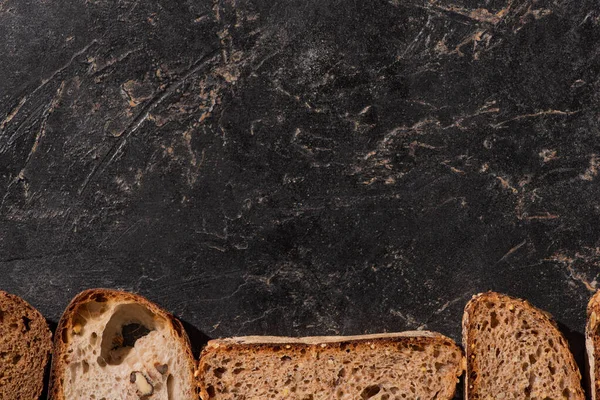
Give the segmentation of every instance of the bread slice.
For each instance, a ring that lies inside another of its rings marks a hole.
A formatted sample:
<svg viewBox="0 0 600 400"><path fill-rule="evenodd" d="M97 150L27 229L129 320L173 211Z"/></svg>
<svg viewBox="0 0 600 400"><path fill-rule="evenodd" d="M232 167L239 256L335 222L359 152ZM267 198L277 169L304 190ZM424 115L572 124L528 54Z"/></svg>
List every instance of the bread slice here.
<svg viewBox="0 0 600 400"><path fill-rule="evenodd" d="M586 339L586 344L588 364L588 369L590 385L590 391L592 400L596 400L598 397L598 393L600 390L600 355L597 351L600 347L600 290L593 295L588 304L587 310Z"/></svg>
<svg viewBox="0 0 600 400"><path fill-rule="evenodd" d="M61 318L56 332L49 393L51 400L84 400L88 399L103 400L185 400L198 399L193 376L195 364L188 337L179 321L170 314L141 296L119 291L104 289L91 289L81 293L72 300Z"/></svg>
<svg viewBox="0 0 600 400"><path fill-rule="evenodd" d="M467 358L467 371L465 379L465 399L471 400L504 399L559 399L584 400L584 395L581 385L581 376L567 343L554 322L548 314L534 307L526 301L493 292L476 295L467 305L463 318L463 342Z"/></svg>
<svg viewBox="0 0 600 400"><path fill-rule="evenodd" d="M363 399L382 400L405 399L449 399L453 397L458 379L464 369L464 358L460 349L452 340L439 334L425 331L360 336L292 338L284 337L242 337L210 341L201 354L197 374L202 400L243 399L247 400L270 399L292 399L307 400L330 399Z"/></svg>
<svg viewBox="0 0 600 400"><path fill-rule="evenodd" d="M15 295L9 294L0 290L0 399L6 400L31 399L38 399L42 393L44 375L52 347L51 333L43 316L24 300Z"/></svg>

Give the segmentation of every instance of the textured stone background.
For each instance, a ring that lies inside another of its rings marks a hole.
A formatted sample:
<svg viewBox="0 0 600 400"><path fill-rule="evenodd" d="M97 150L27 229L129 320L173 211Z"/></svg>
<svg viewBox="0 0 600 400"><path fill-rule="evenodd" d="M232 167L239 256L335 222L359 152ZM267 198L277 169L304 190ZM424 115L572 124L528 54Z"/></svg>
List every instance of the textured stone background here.
<svg viewBox="0 0 600 400"><path fill-rule="evenodd" d="M194 336L353 334L423 328L439 331L459 340L462 309L473 293L492 289L523 297L554 314L568 332L579 356L587 300L596 288L600 269L600 176L599 90L600 86L600 8L592 0L495 0L285 1L235 0L196 1L0 0L0 288L23 296L55 323L71 297L84 288L99 286L137 291L183 318Z"/></svg>

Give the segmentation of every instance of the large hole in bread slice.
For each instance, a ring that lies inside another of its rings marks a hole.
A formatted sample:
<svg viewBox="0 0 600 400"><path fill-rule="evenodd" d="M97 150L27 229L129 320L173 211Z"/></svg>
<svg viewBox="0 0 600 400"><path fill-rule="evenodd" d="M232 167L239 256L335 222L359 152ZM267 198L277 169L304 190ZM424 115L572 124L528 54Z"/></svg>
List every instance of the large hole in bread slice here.
<svg viewBox="0 0 600 400"><path fill-rule="evenodd" d="M101 350L100 356L107 365L120 365L135 345L137 340L147 335L152 331L156 329L155 322L155 315L145 307L138 304L121 304L116 307L112 316L106 325L102 335Z"/></svg>

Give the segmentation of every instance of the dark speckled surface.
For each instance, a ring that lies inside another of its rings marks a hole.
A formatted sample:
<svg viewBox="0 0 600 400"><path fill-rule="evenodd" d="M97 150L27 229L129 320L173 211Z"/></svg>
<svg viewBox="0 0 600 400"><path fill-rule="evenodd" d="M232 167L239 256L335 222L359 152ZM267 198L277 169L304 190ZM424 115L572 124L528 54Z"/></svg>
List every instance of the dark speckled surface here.
<svg viewBox="0 0 600 400"><path fill-rule="evenodd" d="M84 288L100 286L136 291L157 302L209 337L252 334L290 335L355 334L423 328L437 330L459 340L462 309L472 294L491 289L526 298L554 314L567 330L583 333L585 306L599 279L600 153L600 9L595 1L494 0L290 1L231 0L191 1L1 0L0 9L0 287L24 297L55 322L72 296Z"/></svg>

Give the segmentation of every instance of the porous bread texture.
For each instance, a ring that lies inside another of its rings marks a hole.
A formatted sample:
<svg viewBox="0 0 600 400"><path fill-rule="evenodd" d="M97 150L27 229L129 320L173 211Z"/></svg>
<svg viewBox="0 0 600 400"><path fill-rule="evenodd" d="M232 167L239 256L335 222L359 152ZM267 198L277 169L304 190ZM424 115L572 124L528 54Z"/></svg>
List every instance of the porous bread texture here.
<svg viewBox="0 0 600 400"><path fill-rule="evenodd" d="M46 366L49 358L52 346L51 333L43 316L35 309L25 301L17 296L0 291L0 399L8 400L31 399L38 399L43 389L43 379Z"/></svg>
<svg viewBox="0 0 600 400"><path fill-rule="evenodd" d="M295 399L308 400L331 399L365 399L380 400L421 399L449 399L453 397L458 379L464 369L464 359L461 351L452 340L441 335L427 332L346 337L316 337L299 339L266 337L245 337L211 341L204 350L199 361L198 376L202 400L246 399Z"/></svg>
<svg viewBox="0 0 600 400"><path fill-rule="evenodd" d="M565 339L547 313L537 309L526 301L493 292L488 292L476 296L467 304L463 320L463 343L466 351L467 363L467 371L465 379L465 399L472 400L505 399L557 400L561 399L584 400L580 373Z"/></svg>
<svg viewBox="0 0 600 400"><path fill-rule="evenodd" d="M600 348L600 291L594 294L588 303L587 312L586 335L586 345L588 364L588 369L590 385L590 391L592 400L596 400L598 392L600 389L600 363L598 359L599 354L597 354L596 349Z"/></svg>
<svg viewBox="0 0 600 400"><path fill-rule="evenodd" d="M101 289L85 291L74 299L61 318L56 336L50 394L52 399L59 400L180 400L197 399L193 375L194 371L194 362L187 337L179 321L152 303L139 296L128 293Z"/></svg>

